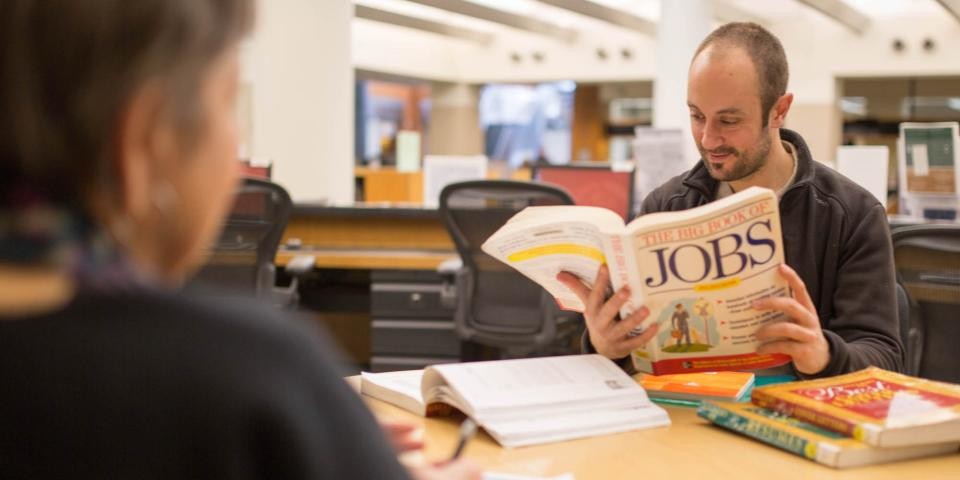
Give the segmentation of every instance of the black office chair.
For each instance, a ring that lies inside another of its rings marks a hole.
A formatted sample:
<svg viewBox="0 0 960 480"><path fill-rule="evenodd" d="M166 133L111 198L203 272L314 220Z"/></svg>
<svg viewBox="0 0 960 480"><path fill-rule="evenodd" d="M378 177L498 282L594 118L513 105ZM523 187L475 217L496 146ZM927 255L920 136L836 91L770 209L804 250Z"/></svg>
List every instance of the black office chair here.
<svg viewBox="0 0 960 480"><path fill-rule="evenodd" d="M208 293L214 289L233 295L253 296L281 307L294 307L297 303L297 276L311 270L313 266L309 258L300 258L295 262L296 268L286 269L294 277L288 287L275 287L276 271L274 263L282 236L292 212L292 202L290 196L282 186L264 179L248 177L243 182L236 194L234 204L208 261L188 284L187 288Z"/></svg>
<svg viewBox="0 0 960 480"><path fill-rule="evenodd" d="M911 299L910 322L906 335L907 367L908 373L925 378L960 383L960 362L956 362L956 349L960 341L960 225L931 224L904 227L894 230L892 235L896 265L899 278Z"/></svg>
<svg viewBox="0 0 960 480"><path fill-rule="evenodd" d="M911 345L911 324L910 317L911 307L909 297L906 290L898 279L896 286L897 306L898 310L897 315L899 330L899 334L903 348L904 372L911 375L916 374L912 368L912 354L920 348Z"/></svg>
<svg viewBox="0 0 960 480"><path fill-rule="evenodd" d="M462 266L456 274L457 305L455 315L456 329L461 340L499 349L499 357L517 357L574 353L576 341L583 327L582 317L578 314L560 311L551 297L538 285L481 250L482 243L516 213L528 206L571 205L574 201L564 190L552 186L529 182L500 180L456 182L447 186L440 193L439 208L441 217L461 257ZM485 359L466 353L463 360Z"/></svg>

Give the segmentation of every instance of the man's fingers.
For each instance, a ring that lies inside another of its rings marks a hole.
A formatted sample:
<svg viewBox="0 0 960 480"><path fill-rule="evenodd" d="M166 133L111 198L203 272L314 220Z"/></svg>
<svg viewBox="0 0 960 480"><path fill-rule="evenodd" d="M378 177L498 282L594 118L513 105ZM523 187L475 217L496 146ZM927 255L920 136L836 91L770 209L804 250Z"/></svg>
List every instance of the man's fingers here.
<svg viewBox="0 0 960 480"><path fill-rule="evenodd" d="M599 323L598 327L608 330L614 326L622 323L622 321L618 322L615 321L621 308L629 299L630 293L628 288L624 287L603 304L595 316L595 320L605 320L594 323Z"/></svg>
<svg viewBox="0 0 960 480"><path fill-rule="evenodd" d="M555 278L559 281L574 293L585 306L587 304L587 300L591 291L577 276L565 271L561 271Z"/></svg>
<svg viewBox="0 0 960 480"><path fill-rule="evenodd" d="M593 288L585 302L587 310L592 311L598 311L604 303L606 296L606 292L609 286L609 272L608 268L605 264L600 266Z"/></svg>
<svg viewBox="0 0 960 480"><path fill-rule="evenodd" d="M787 297L770 297L765 299L756 300L752 303L752 307L757 310L774 310L783 312L790 317L793 322L804 327L810 328L819 327L819 323L815 315L803 307L797 300Z"/></svg>
<svg viewBox="0 0 960 480"><path fill-rule="evenodd" d="M622 319L614 324L610 330L610 335L613 337L625 337L628 335L643 323L649 316L649 309L645 306L643 306L636 311L632 313L626 318Z"/></svg>
<svg viewBox="0 0 960 480"><path fill-rule="evenodd" d="M780 340L761 344L757 348L756 352L762 355L779 353L788 355L792 358L797 358L801 353L802 344L789 340Z"/></svg>
<svg viewBox="0 0 960 480"><path fill-rule="evenodd" d="M604 352L599 352L610 358L620 358L629 355L632 351L642 347L650 341L656 334L658 330L658 324L653 324L637 336L630 336L625 334L615 337L612 335L607 338L608 342Z"/></svg>
<svg viewBox="0 0 960 480"><path fill-rule="evenodd" d="M761 327L756 333L757 340L763 343L774 341L780 341L777 339L790 340L803 343L813 342L816 339L814 331L790 322L775 322Z"/></svg>
<svg viewBox="0 0 960 480"><path fill-rule="evenodd" d="M816 310L803 281L795 271L785 263L780 265L779 270L780 275L785 279L793 292L794 296L799 303L810 311L815 312Z"/></svg>

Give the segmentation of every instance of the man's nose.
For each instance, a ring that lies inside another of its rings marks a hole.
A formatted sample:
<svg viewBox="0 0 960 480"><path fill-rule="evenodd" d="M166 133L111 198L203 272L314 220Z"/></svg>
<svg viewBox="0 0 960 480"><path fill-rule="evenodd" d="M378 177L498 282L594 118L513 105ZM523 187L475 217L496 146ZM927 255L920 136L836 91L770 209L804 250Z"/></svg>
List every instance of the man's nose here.
<svg viewBox="0 0 960 480"><path fill-rule="evenodd" d="M704 149L712 150L723 145L723 138L712 124L712 122L706 122L703 129L701 137L701 144Z"/></svg>

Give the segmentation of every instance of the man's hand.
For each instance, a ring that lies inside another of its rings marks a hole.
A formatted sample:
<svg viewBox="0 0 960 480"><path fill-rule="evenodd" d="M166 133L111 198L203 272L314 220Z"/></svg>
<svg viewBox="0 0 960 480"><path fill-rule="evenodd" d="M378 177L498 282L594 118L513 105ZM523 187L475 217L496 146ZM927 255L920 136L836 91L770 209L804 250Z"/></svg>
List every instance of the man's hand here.
<svg viewBox="0 0 960 480"><path fill-rule="evenodd" d="M649 311L645 306L632 313L629 317L621 320L618 314L619 310L627 301L631 293L626 285L607 300L604 295L610 283L608 267L602 264L592 290L584 285L575 275L564 271L557 275L557 279L572 291L585 305L584 316L591 342L599 354L611 359L618 359L628 356L630 352L645 345L657 333L658 327L655 323L636 336L629 336L630 332L641 324L649 315Z"/></svg>
<svg viewBox="0 0 960 480"><path fill-rule="evenodd" d="M811 375L822 371L828 364L830 359L829 344L824 336L816 310L803 282L793 269L784 264L779 267L779 273L787 282L792 291L793 297L770 297L754 301L752 305L755 310L776 310L784 313L789 317L789 321L776 322L761 327L757 332L757 339L762 343L757 349L757 353L765 354L780 353L788 355L792 358L796 370L804 374Z"/></svg>

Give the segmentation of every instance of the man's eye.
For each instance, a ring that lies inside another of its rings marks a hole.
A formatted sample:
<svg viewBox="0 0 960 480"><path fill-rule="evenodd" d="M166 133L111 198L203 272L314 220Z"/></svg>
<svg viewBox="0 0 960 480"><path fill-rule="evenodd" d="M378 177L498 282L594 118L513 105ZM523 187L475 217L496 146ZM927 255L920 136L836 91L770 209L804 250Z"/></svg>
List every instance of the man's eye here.
<svg viewBox="0 0 960 480"><path fill-rule="evenodd" d="M731 125L735 125L739 123L739 120L735 119L724 119L720 121L722 125L731 126Z"/></svg>

